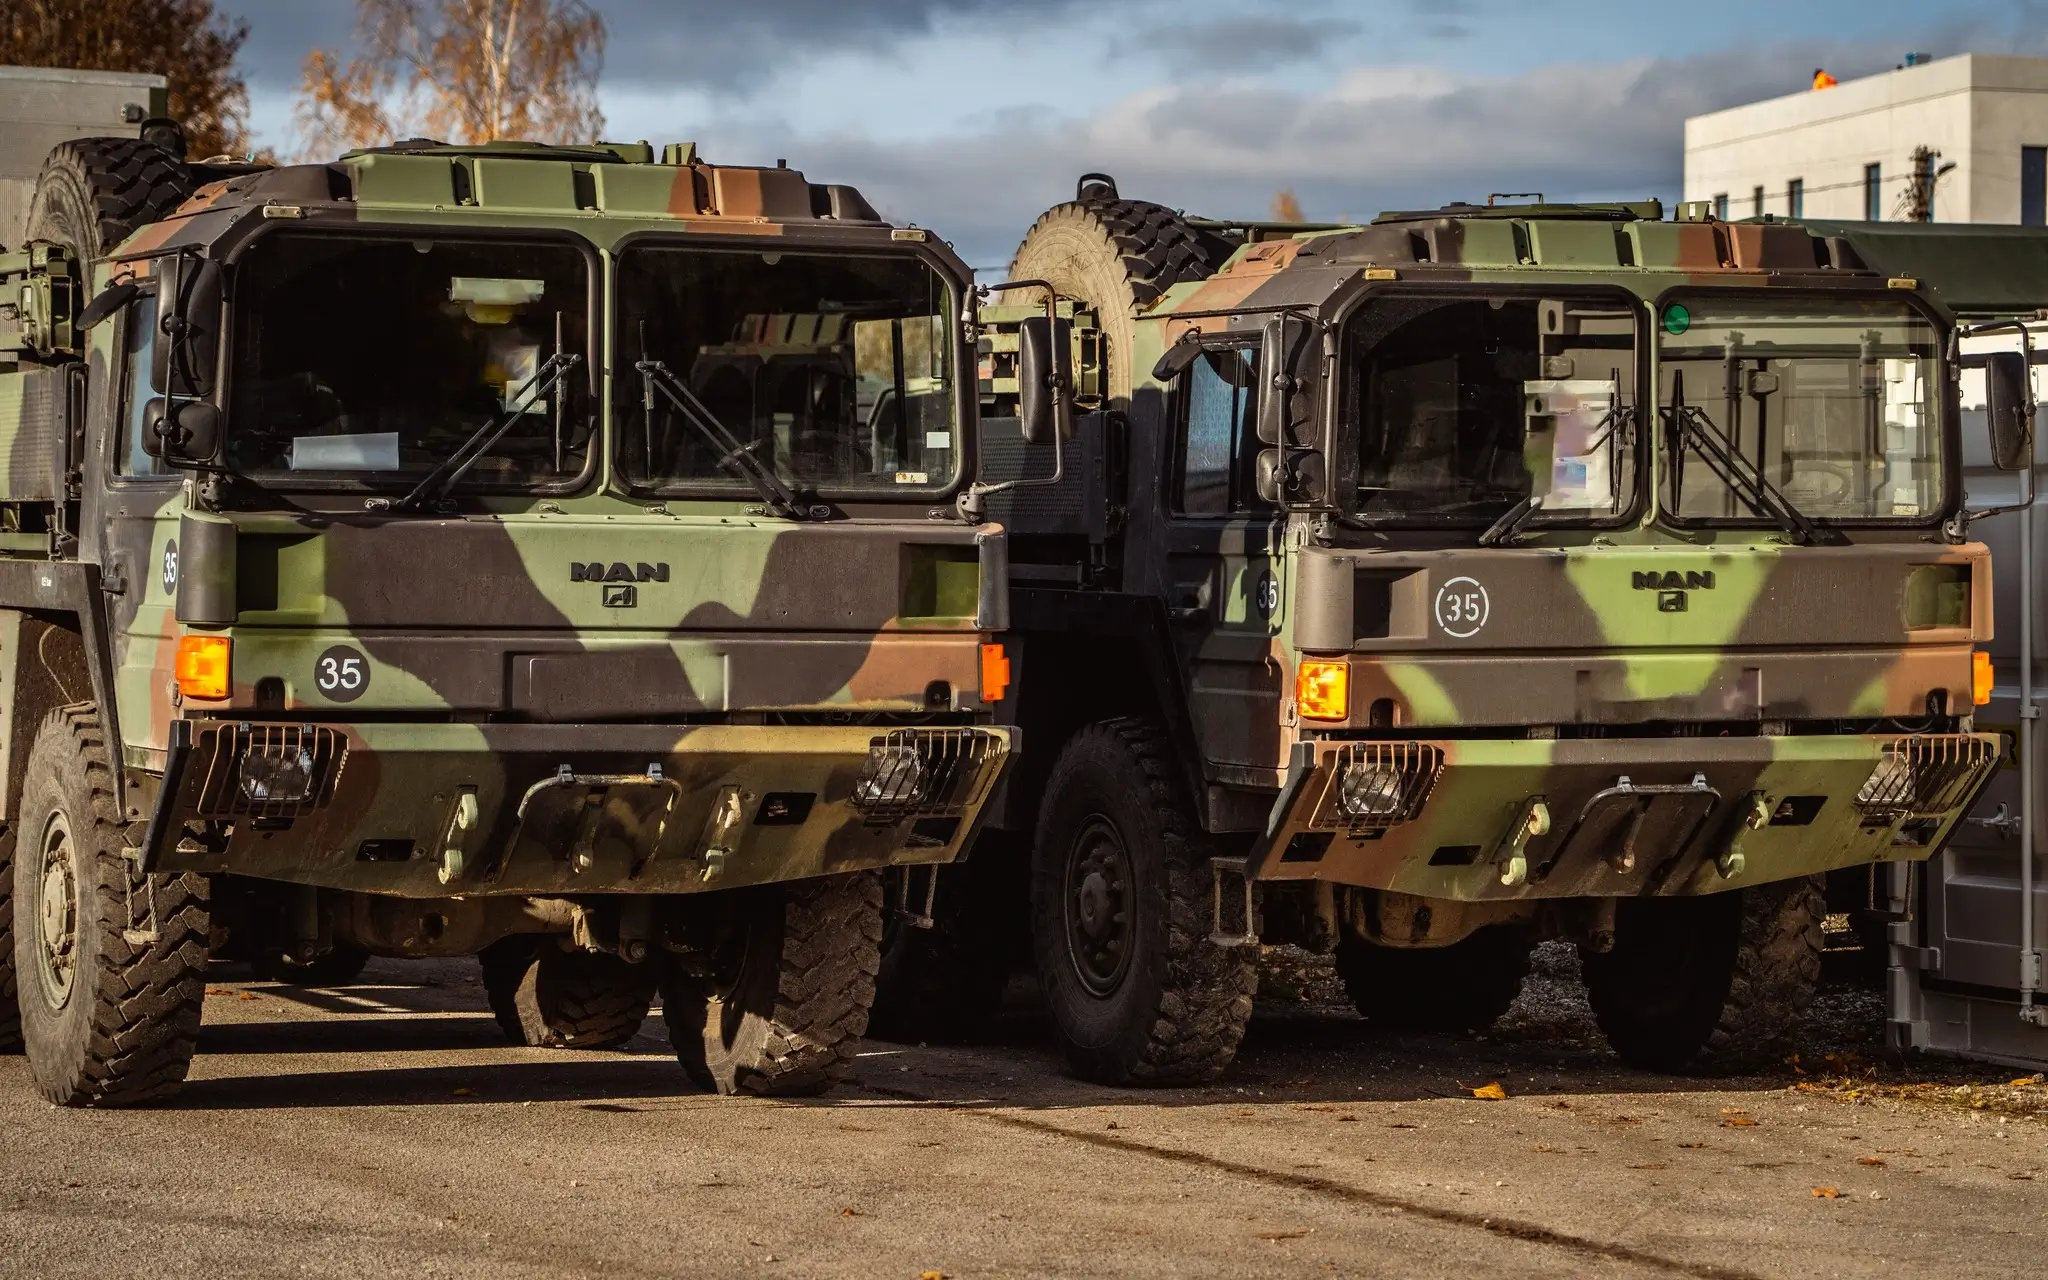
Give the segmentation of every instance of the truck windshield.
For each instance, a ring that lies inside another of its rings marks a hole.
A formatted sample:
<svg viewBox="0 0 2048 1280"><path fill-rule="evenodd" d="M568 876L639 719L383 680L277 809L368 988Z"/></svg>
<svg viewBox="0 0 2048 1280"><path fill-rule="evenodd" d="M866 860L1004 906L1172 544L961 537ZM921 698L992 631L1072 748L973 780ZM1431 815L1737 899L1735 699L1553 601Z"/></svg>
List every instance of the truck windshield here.
<svg viewBox="0 0 2048 1280"><path fill-rule="evenodd" d="M1390 296L1368 303L1349 321L1343 343L1345 425L1357 443L1353 516L1375 524L1488 524L1528 497L1542 500L1537 524L1615 516L1633 504L1636 466L1636 318L1626 301L1524 297L1461 298Z"/></svg>
<svg viewBox="0 0 2048 1280"><path fill-rule="evenodd" d="M464 486L519 487L569 481L582 474L591 436L588 366L589 266L584 253L568 245L443 238L399 238L287 232L261 238L238 268L227 445L229 465L244 473L330 483L405 486L435 469L485 422L527 411L467 472ZM533 383L559 345L582 362L550 390Z"/></svg>
<svg viewBox="0 0 2048 1280"><path fill-rule="evenodd" d="M619 465L629 485L655 491L742 486L701 421L677 410L677 400L646 384L641 362L657 362L727 434L796 491L903 492L943 488L954 479L959 450L952 334L957 307L949 284L918 257L737 250L644 244L622 251L616 272L618 305L613 398Z"/></svg>
<svg viewBox="0 0 2048 1280"><path fill-rule="evenodd" d="M1666 304L1660 316L1658 385L1670 462L1667 468L1672 509L1681 518L1752 523L1774 518L1773 507L1789 507L1793 518L1841 521L1925 521L1946 504L1937 376L1938 334L1934 326L1901 301L1772 300L1732 295L1689 295Z"/></svg>

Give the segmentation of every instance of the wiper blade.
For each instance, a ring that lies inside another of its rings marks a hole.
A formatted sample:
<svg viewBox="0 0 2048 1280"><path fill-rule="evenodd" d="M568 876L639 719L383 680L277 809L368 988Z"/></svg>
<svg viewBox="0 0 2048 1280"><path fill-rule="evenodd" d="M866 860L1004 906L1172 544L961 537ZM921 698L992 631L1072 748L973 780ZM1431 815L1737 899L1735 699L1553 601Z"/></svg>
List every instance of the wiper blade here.
<svg viewBox="0 0 2048 1280"><path fill-rule="evenodd" d="M791 519L806 519L811 514L809 508L799 502L794 493L755 452L760 441L744 443L703 404L690 387L661 361L645 358L643 349L643 358L634 364L643 379L643 408L651 423L655 393L658 389L682 418L698 430L717 453L718 466L750 484L773 513ZM652 470L652 454L650 449L648 469Z"/></svg>
<svg viewBox="0 0 2048 1280"><path fill-rule="evenodd" d="M413 509L426 499L442 497L521 420L538 404L550 397L566 375L581 360L581 356L559 350L542 364L513 397L514 408L505 414L487 420L468 436L460 446L393 506L399 510Z"/></svg>
<svg viewBox="0 0 2048 1280"><path fill-rule="evenodd" d="M1477 545L1484 547L1494 547L1516 536L1541 509L1543 505L1542 495L1531 494L1512 507L1477 537Z"/></svg>
<svg viewBox="0 0 2048 1280"><path fill-rule="evenodd" d="M1683 444L1690 443L1716 475L1755 514L1777 522L1800 545L1818 540L1818 528L1737 449L1722 430L1701 408L1685 403L1683 396L1683 372L1675 372L1671 405L1667 409L1675 436L1675 458L1683 457Z"/></svg>

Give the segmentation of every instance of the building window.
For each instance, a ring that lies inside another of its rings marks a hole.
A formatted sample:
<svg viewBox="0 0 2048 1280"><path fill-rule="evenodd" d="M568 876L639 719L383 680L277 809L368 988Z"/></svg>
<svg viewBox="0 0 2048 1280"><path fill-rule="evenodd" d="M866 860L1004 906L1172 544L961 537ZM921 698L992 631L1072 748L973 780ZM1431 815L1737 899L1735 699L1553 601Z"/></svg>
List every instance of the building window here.
<svg viewBox="0 0 2048 1280"><path fill-rule="evenodd" d="M1864 166L1864 219L1868 221L1879 221L1883 219L1881 195L1881 164L1872 163Z"/></svg>
<svg viewBox="0 0 2048 1280"><path fill-rule="evenodd" d="M1793 178L1787 182L1787 215L1793 218L1803 217L1803 202L1804 188L1803 179Z"/></svg>
<svg viewBox="0 0 2048 1280"><path fill-rule="evenodd" d="M1727 193L1719 193L1714 196L1712 201L1714 214L1717 220L1726 221L1729 213L1729 197Z"/></svg>
<svg viewBox="0 0 2048 1280"><path fill-rule="evenodd" d="M1761 217L1764 213L1765 190L1763 186L1759 185L1753 188L1752 195L1752 216Z"/></svg>
<svg viewBox="0 0 2048 1280"><path fill-rule="evenodd" d="M2033 226L2048 225L2048 147L2038 146L2022 146L2020 182L2020 221L2022 225Z"/></svg>

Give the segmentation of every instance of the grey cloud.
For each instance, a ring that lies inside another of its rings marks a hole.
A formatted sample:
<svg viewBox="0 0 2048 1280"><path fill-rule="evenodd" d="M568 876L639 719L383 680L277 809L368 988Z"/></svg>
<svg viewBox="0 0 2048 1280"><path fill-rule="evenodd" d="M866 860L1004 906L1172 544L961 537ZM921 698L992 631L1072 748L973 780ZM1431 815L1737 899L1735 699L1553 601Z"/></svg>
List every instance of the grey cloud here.
<svg viewBox="0 0 2048 1280"><path fill-rule="evenodd" d="M1238 17L1151 30L1120 42L1127 53L1150 52L1160 56L1173 70L1197 72L1242 72L1264 70L1317 56L1336 42L1347 39L1362 29L1358 23L1338 18L1319 20L1277 16L1268 18Z"/></svg>
<svg viewBox="0 0 2048 1280"><path fill-rule="evenodd" d="M1682 122L1686 116L1796 90L1816 64L1858 74L1891 66L1890 49L1811 43L1668 59L1546 68L1513 77L1483 79L1415 68L1359 69L1325 93L1303 94L1268 88L1189 85L1140 95L1087 118L1048 128L1024 118L994 121L983 133L922 143L763 131L731 123L699 131L712 155L739 160L783 155L817 179L855 183L892 216L938 229L978 265L1001 265L1035 214L1070 195L1075 176L1090 169L1115 173L1126 193L1217 216L1262 217L1277 189L1292 189L1311 217L1366 218L1385 208L1432 207L1454 199L1483 199L1489 191L1542 190L1552 199L1675 198L1681 175Z"/></svg>

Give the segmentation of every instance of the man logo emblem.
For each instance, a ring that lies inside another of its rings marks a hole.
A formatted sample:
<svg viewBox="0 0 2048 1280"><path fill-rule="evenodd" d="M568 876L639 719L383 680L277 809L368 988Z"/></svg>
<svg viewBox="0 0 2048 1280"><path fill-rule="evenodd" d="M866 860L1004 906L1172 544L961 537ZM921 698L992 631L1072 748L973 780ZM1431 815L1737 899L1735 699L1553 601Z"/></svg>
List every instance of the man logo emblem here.
<svg viewBox="0 0 2048 1280"><path fill-rule="evenodd" d="M608 608L632 608L637 606L637 586L630 584L616 584L608 583L603 586L602 604Z"/></svg>

